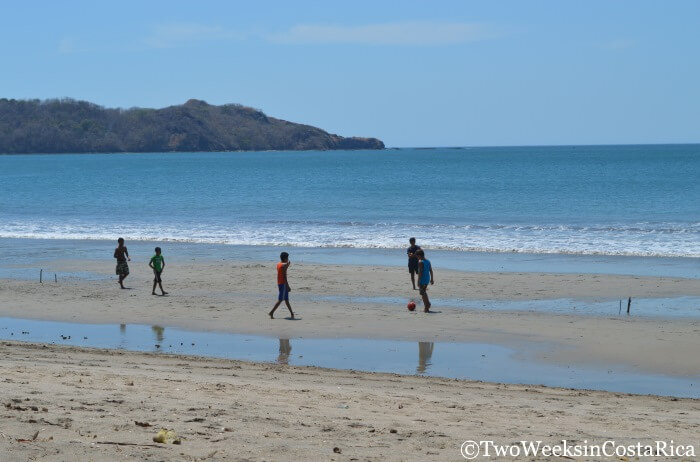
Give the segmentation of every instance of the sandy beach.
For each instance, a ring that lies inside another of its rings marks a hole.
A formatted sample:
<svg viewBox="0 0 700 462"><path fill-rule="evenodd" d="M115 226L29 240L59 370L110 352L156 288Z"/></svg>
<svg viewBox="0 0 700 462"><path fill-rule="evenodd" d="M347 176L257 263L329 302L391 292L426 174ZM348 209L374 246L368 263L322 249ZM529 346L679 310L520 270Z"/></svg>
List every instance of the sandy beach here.
<svg viewBox="0 0 700 462"><path fill-rule="evenodd" d="M697 353L700 320L679 320L628 316L588 316L490 310L474 304L470 300L524 300L599 297L603 298L700 296L700 283L696 279L533 273L468 273L435 269L436 284L428 289L432 298L464 298L464 308L434 306L435 314L409 313L405 307L405 300L420 299L403 268L293 264L290 270L291 302L300 319L294 322L283 319L289 314L282 306L273 321L266 315L276 299L274 263L201 262L169 264L164 275L164 286L169 293L167 297L151 296L152 275L144 263L132 262L127 285L132 290L119 290L111 267L101 262L61 261L53 263L50 271L90 271L107 279L92 281L76 278L65 278L41 284L36 281L4 280L0 286L0 316L70 322L160 325L198 330L267 335L280 338L366 338L420 341L481 342L521 347L525 344L539 344L547 346L538 354L540 360L565 364L623 364L633 371L679 375L696 375L700 369L700 358ZM396 303L354 303L342 297L395 297Z"/></svg>
<svg viewBox="0 0 700 462"><path fill-rule="evenodd" d="M80 348L4 341L2 347L4 423L0 436L3 452L21 460L461 460L460 445L466 440L492 440L500 444L533 439L547 444L615 441L631 444L673 439L678 444L695 444L700 426L700 404L697 400L411 376L405 376L170 355ZM418 299L403 268L297 264L290 267L291 301L300 321L285 320L286 310L273 321L265 315L275 300L274 263L180 262L167 266L163 278L168 297L150 295L152 277L144 263L132 262L126 290L119 290L111 266L89 261L55 261L47 272L57 271L59 283L3 279L0 284L0 316L70 322L161 325L197 330L268 335L283 338L356 338L493 343L511 346L546 345L535 358L548 363L588 365L623 364L631 371L693 377L700 369L697 351L700 321L626 316L593 316L497 311L469 304L471 300L512 300L695 296L700 295L700 284L694 279L533 273L469 273L436 270L431 297L465 299L464 308L434 306L435 314L408 313L404 303L351 303L346 297L392 297L398 300ZM181 439L181 445L153 443L152 439L161 428L173 429ZM91 272L96 280L59 275L74 271Z"/></svg>
<svg viewBox="0 0 700 462"><path fill-rule="evenodd" d="M696 444L700 426L700 404L695 400L489 383L241 362L225 360L8 342L0 343L3 400L0 448L6 460L186 460L463 460L459 450L465 440L490 440L503 445L523 440L541 441L545 444L602 444L607 441L630 445L673 440L676 445ZM173 430L182 444L154 444L153 439L161 428ZM598 460L602 457L578 457L574 460ZM558 460L562 458L539 456L536 460ZM662 460L666 457L650 457L643 460Z"/></svg>

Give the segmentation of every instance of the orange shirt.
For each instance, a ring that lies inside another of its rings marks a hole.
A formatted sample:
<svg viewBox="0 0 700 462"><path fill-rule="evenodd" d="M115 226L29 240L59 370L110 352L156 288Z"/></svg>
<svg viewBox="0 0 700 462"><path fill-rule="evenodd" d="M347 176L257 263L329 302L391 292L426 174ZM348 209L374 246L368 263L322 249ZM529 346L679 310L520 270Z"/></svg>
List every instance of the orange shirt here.
<svg viewBox="0 0 700 462"><path fill-rule="evenodd" d="M283 262L279 262L278 264L277 262L277 281L278 285L280 284L284 284L286 283L285 278L285 270L288 264Z"/></svg>

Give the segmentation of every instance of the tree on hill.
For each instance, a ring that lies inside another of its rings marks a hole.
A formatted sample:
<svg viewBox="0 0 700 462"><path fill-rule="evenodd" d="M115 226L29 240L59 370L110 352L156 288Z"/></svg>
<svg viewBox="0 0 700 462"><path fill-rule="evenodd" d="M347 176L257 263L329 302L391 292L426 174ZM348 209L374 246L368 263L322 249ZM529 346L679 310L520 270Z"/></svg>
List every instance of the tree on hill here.
<svg viewBox="0 0 700 462"><path fill-rule="evenodd" d="M160 109L131 108L126 110L105 108L92 103L65 98L46 100L26 100L0 99L0 153L71 153L124 152L176 152L273 150L384 149L384 143L374 138L344 137L328 133L318 128L269 117L259 110L235 104L218 106L210 105L203 101L191 99L184 104Z"/></svg>

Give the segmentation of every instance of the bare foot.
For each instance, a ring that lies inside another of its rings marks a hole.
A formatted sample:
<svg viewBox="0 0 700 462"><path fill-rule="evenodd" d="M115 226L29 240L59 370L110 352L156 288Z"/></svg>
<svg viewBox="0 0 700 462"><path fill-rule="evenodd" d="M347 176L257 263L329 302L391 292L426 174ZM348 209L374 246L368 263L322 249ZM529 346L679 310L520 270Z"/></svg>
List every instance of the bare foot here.
<svg viewBox="0 0 700 462"><path fill-rule="evenodd" d="M152 295L158 295L154 292L152 292Z"/></svg>
<svg viewBox="0 0 700 462"><path fill-rule="evenodd" d="M267 314L270 316L270 319L274 319L273 313L271 312Z"/></svg>
<svg viewBox="0 0 700 462"><path fill-rule="evenodd" d="M168 292L163 291L162 294L163 296L168 294Z"/></svg>

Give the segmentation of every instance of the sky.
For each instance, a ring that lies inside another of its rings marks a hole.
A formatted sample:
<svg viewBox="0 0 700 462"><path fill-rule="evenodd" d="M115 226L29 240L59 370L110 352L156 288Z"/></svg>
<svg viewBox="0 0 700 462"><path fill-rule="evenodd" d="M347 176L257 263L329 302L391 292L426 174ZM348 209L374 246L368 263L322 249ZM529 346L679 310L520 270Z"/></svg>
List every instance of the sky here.
<svg viewBox="0 0 700 462"><path fill-rule="evenodd" d="M682 143L700 143L700 0L647 1L643 0L433 1L239 1L121 0L117 2L61 0L0 0L0 98L37 99L70 97L109 107L167 107L195 98L214 104L238 103L263 110L269 116L312 125L342 136L377 136L389 147Z"/></svg>

